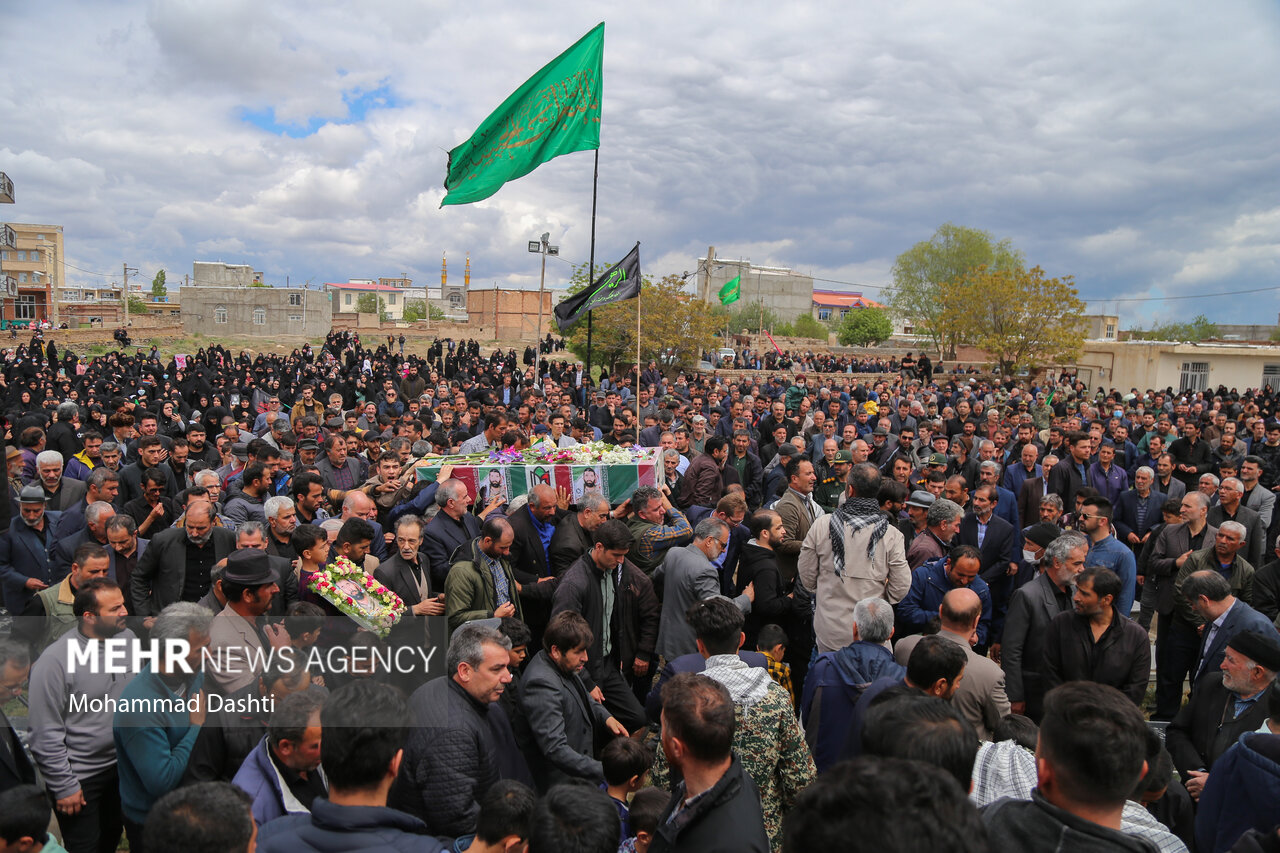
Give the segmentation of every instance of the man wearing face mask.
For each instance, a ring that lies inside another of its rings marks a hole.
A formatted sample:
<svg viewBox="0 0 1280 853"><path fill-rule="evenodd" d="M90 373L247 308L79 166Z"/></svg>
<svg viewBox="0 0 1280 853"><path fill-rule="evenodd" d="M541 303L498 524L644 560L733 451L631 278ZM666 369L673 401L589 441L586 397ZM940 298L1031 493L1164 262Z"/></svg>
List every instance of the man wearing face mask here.
<svg viewBox="0 0 1280 853"><path fill-rule="evenodd" d="M1044 684L1042 658L1045 631L1053 615L1073 610L1073 580L1084 568L1089 540L1082 534L1073 530L1058 534L1056 526L1050 523L1040 523L1028 529L1025 541L1030 546L1045 542L1039 561L1040 572L1034 580L1014 591L1009 601L1000 654L1000 662L1006 677L1006 690L1013 713L1024 714L1038 721L1043 711Z"/></svg>

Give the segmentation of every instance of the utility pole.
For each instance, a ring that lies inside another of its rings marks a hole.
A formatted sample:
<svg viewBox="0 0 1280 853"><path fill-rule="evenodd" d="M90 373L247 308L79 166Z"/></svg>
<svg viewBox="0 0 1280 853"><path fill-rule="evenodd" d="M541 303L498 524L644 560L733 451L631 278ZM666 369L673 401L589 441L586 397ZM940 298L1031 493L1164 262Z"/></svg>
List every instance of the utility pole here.
<svg viewBox="0 0 1280 853"><path fill-rule="evenodd" d="M130 273L139 274L139 269L128 267L127 262L122 264L123 278L123 294L122 292L123 307L124 327L127 328L129 324L129 301L128 281Z"/></svg>

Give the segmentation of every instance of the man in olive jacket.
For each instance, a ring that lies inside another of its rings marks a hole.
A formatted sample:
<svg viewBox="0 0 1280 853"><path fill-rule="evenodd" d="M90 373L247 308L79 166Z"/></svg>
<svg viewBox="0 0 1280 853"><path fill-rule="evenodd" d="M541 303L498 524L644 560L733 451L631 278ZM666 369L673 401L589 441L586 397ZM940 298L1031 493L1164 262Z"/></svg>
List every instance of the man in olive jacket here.
<svg viewBox="0 0 1280 853"><path fill-rule="evenodd" d="M508 559L514 534L508 520L495 516L482 524L480 536L470 542L465 557L453 563L449 570L444 586L447 618L450 632L469 621L510 616L523 620L518 586Z"/></svg>
<svg viewBox="0 0 1280 853"><path fill-rule="evenodd" d="M581 613L591 628L593 639L582 678L589 691L599 690L605 705L630 731L645 725L644 711L628 683L629 676L644 678L653 666L661 607L648 577L625 558L634 541L626 523L608 519L593 531L593 548L573 564L562 577L552 602L552 615L569 610Z"/></svg>

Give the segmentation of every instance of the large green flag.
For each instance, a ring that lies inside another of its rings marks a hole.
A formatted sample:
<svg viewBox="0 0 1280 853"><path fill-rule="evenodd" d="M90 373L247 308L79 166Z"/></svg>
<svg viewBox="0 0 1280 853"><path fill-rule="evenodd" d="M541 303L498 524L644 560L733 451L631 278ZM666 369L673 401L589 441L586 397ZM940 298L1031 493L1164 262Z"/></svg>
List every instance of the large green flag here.
<svg viewBox="0 0 1280 853"><path fill-rule="evenodd" d="M718 294L720 302L724 305L728 305L739 300L741 293L740 274L729 281L720 289Z"/></svg>
<svg viewBox="0 0 1280 853"><path fill-rule="evenodd" d="M603 22L525 82L482 123L470 139L450 151L445 187L448 192L441 205L472 203L490 197L507 182L524 176L541 164L560 155L576 151L598 149L600 142L603 40Z"/></svg>

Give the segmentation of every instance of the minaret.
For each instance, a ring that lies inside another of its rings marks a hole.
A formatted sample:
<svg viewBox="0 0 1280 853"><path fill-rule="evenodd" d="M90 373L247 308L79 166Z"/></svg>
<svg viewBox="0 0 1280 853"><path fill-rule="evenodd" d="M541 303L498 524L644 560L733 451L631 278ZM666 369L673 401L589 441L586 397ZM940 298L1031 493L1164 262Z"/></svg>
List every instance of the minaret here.
<svg viewBox="0 0 1280 853"><path fill-rule="evenodd" d="M464 288L469 290L470 276L470 272L469 253L467 253L464 275Z"/></svg>
<svg viewBox="0 0 1280 853"><path fill-rule="evenodd" d="M447 283L447 257L442 253L442 270L441 274L442 292Z"/></svg>

